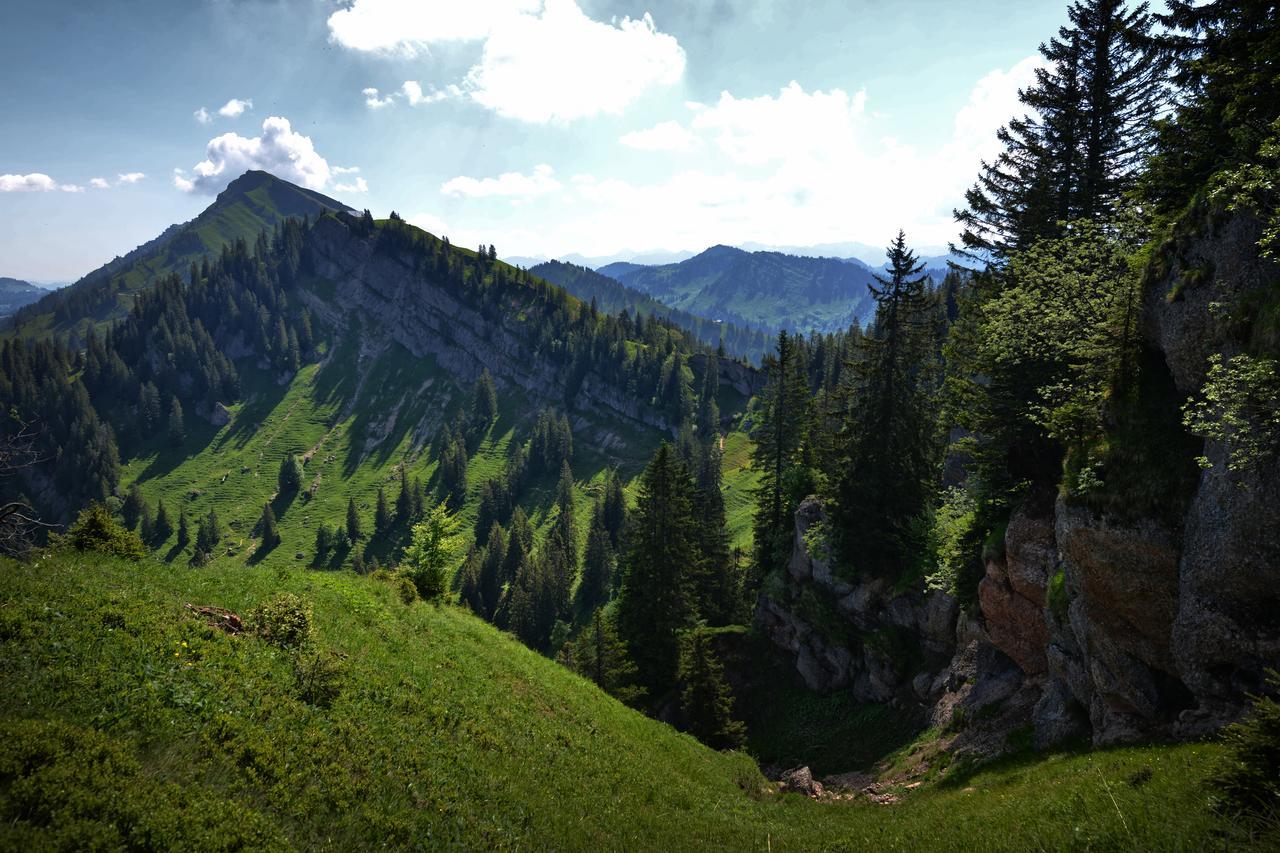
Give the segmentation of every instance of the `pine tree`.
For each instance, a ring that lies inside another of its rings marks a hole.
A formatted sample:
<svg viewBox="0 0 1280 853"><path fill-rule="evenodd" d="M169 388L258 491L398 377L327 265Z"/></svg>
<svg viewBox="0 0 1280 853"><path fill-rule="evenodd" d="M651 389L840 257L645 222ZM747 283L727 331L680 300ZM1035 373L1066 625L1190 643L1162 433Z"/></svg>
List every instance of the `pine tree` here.
<svg viewBox="0 0 1280 853"><path fill-rule="evenodd" d="M667 443L662 444L642 475L636 507L630 518L626 567L617 603L618 628L638 668L640 681L655 697L666 691L675 681L678 658L678 632L688 626L694 617L690 576L697 573L696 533L690 498L692 486L687 473Z"/></svg>
<svg viewBox="0 0 1280 853"><path fill-rule="evenodd" d="M362 535L360 517L353 497L349 499L346 512L346 533L348 539L353 545L359 541Z"/></svg>
<svg viewBox="0 0 1280 853"><path fill-rule="evenodd" d="M153 540L154 534L154 516L149 504L144 502L142 508L142 513L139 525L139 536L144 543L149 543Z"/></svg>
<svg viewBox="0 0 1280 853"><path fill-rule="evenodd" d="M500 605L504 585L508 579L504 574L504 565L506 557L507 537L501 525L496 521L491 524L486 547L484 547L479 579L479 595L484 604L483 618L494 620Z"/></svg>
<svg viewBox="0 0 1280 853"><path fill-rule="evenodd" d="M316 526L315 545L315 561L317 565L325 562L335 544L335 533L327 522L322 521Z"/></svg>
<svg viewBox="0 0 1280 853"><path fill-rule="evenodd" d="M173 533L173 525L163 499L158 501L153 531L153 544L157 546L168 540Z"/></svg>
<svg viewBox="0 0 1280 853"><path fill-rule="evenodd" d="M298 456L293 453L289 453L282 460L278 475L278 488L280 495L291 494L301 488L304 476L303 466Z"/></svg>
<svg viewBox="0 0 1280 853"><path fill-rule="evenodd" d="M1154 49L1150 35L1153 19L1144 4L1128 10L1121 0L1078 0L1067 9L1070 23L1040 48L1047 65L1037 70L1035 84L1019 93L1022 102L1034 113L1013 119L996 134L1005 148L993 163L983 163L978 183L966 193L966 208L955 215L964 228L962 239L964 250L1000 262L1010 253L1061 233L1060 223L1078 219L1111 218L1122 195L1133 185L1138 169L1151 147L1151 120L1161 109L1165 64Z"/></svg>
<svg viewBox="0 0 1280 853"><path fill-rule="evenodd" d="M1174 60L1173 79L1180 92L1174 113L1158 122L1155 150L1142 181L1143 198L1152 201L1162 215L1177 214L1216 171L1254 162L1262 146L1276 134L1280 113L1280 77L1275 70L1280 60L1280 27L1275 26L1280 9L1275 0L1168 0L1168 13L1157 17L1166 30L1158 40Z"/></svg>
<svg viewBox="0 0 1280 853"><path fill-rule="evenodd" d="M601 519L603 527L608 531L611 545L616 554L621 550L623 533L625 527L627 511L626 500L621 479L616 468L608 471L601 508Z"/></svg>
<svg viewBox="0 0 1280 853"><path fill-rule="evenodd" d="M588 533L586 548L582 563L582 574L576 593L576 607L582 613L592 612L607 601L613 581L615 554L608 531L605 526L602 501L596 502Z"/></svg>
<svg viewBox="0 0 1280 853"><path fill-rule="evenodd" d="M262 516L260 520L261 540L261 549L265 552L279 545L280 539L276 518L269 502L263 504Z"/></svg>
<svg viewBox="0 0 1280 853"><path fill-rule="evenodd" d="M496 391L492 377L486 367L476 382L473 394L472 413L472 424L477 430L482 430L488 427L498 415L498 407Z"/></svg>
<svg viewBox="0 0 1280 853"><path fill-rule="evenodd" d="M794 338L784 330L778 336L776 353L766 358L763 367L767 377L767 384L762 396L753 452L753 464L761 473L754 524L756 567L761 576L785 563L790 543L795 497L789 487L790 472L804 464L811 418L811 398L803 358Z"/></svg>
<svg viewBox="0 0 1280 853"><path fill-rule="evenodd" d="M921 273L924 267L907 247L901 230L888 249L889 277L876 276L879 285L870 287L877 306L874 330L863 339L862 359L858 366L852 414L831 509L837 552L845 566L882 575L902 570L923 543L913 540L919 528L918 521L932 498L931 479L935 474L936 458L930 365L926 363L936 352L931 336L932 296Z"/></svg>
<svg viewBox="0 0 1280 853"><path fill-rule="evenodd" d="M214 550L221 540L222 535L220 522L215 509L210 509L208 515L204 517L198 525L195 543L195 555L201 561L209 559L212 555Z"/></svg>
<svg viewBox="0 0 1280 853"><path fill-rule="evenodd" d="M185 442L186 434L182 407L176 396L172 398L168 424L169 442L175 447L179 447Z"/></svg>
<svg viewBox="0 0 1280 853"><path fill-rule="evenodd" d="M391 525L392 519L384 487L380 486L377 493L375 509L375 533L380 534L384 533Z"/></svg>
<svg viewBox="0 0 1280 853"><path fill-rule="evenodd" d="M144 513L145 500L138 485L134 482L121 505L121 516L124 527L128 530L136 530Z"/></svg>
<svg viewBox="0 0 1280 853"><path fill-rule="evenodd" d="M718 749L732 749L741 747L745 740L745 727L740 721L733 720L733 698L723 674L723 667L715 652L712 632L702 624L683 632L680 645L679 678L681 689L681 711L686 728L704 743Z"/></svg>
<svg viewBox="0 0 1280 853"><path fill-rule="evenodd" d="M637 672L635 665L630 659L625 645L619 636L614 619L607 615L601 607L592 612L590 619L576 638L566 649L564 657L569 666L615 698L633 705L642 697L642 692L635 683Z"/></svg>
<svg viewBox="0 0 1280 853"><path fill-rule="evenodd" d="M698 522L695 528L700 570L693 580L697 611L700 617L715 627L730 624L737 611L738 585L736 568L731 559L729 534L726 525L726 513L722 489L722 455L718 441L712 440L701 448L696 461L695 488L692 497L693 513Z"/></svg>
<svg viewBox="0 0 1280 853"><path fill-rule="evenodd" d="M402 464L400 468L400 489L396 501L396 522L406 525L411 520L414 500L412 487L408 475L406 467Z"/></svg>
<svg viewBox="0 0 1280 853"><path fill-rule="evenodd" d="M462 603L478 616L486 617L487 609L483 595L481 577L482 567L485 556L483 550L479 550L473 545L468 551L459 575L459 596Z"/></svg>
<svg viewBox="0 0 1280 853"><path fill-rule="evenodd" d="M176 543L179 549L184 549L191 541L188 515L184 506L180 510Z"/></svg>
<svg viewBox="0 0 1280 853"><path fill-rule="evenodd" d="M564 617L569 613L570 591L579 569L578 550L578 537L574 499L575 487L572 473L566 460L562 466L557 488L557 517L547 542L547 556L550 580L555 586L555 593L557 616Z"/></svg>

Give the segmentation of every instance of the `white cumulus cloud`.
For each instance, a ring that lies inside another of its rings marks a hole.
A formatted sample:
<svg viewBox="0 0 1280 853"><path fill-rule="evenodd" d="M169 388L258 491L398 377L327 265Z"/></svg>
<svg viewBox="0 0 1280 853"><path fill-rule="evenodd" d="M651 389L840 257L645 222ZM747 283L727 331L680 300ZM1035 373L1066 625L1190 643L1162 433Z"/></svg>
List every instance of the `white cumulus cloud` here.
<svg viewBox="0 0 1280 853"><path fill-rule="evenodd" d="M325 158L318 154L310 138L294 131L286 117L271 116L263 122L261 135L249 138L233 133L227 133L210 140L206 148L206 158L191 169L191 176L175 171L174 184L185 192L215 194L246 170L257 169L267 171L283 179L314 189L322 189L329 181L332 171Z"/></svg>
<svg viewBox="0 0 1280 853"><path fill-rule="evenodd" d="M328 19L331 40L347 48L362 51L414 55L434 43L481 40L512 16L537 11L541 4L538 0L470 0L466 4L452 0L353 0L347 7L334 12Z"/></svg>
<svg viewBox="0 0 1280 853"><path fill-rule="evenodd" d="M223 105L218 111L218 115L228 118L234 118L240 116L247 110L252 109L253 105L252 99L240 99L232 98Z"/></svg>
<svg viewBox="0 0 1280 853"><path fill-rule="evenodd" d="M689 151L701 145L701 139L695 134L676 121L664 121L648 129L630 132L620 137L619 142L626 146L641 150L660 151Z"/></svg>
<svg viewBox="0 0 1280 853"><path fill-rule="evenodd" d="M206 108L202 107L194 111L193 116L200 124L207 124L212 121L212 117Z"/></svg>
<svg viewBox="0 0 1280 853"><path fill-rule="evenodd" d="M776 96L766 95L753 98L737 98L727 91L722 93L717 103L697 112L692 121L693 128L711 133L719 147L738 163L757 165L802 156L847 151L856 145L858 132L865 111L866 91L850 95L841 89L807 92L794 80Z"/></svg>
<svg viewBox="0 0 1280 853"><path fill-rule="evenodd" d="M999 147L996 129L1022 111L1016 91L1030 82L1037 61L1031 57L1010 68L993 70L974 83L968 98L956 107L950 135L941 141L901 141L889 134L890 118L873 108L874 97L863 91L809 90L794 82L774 93L747 96L725 91L713 104L690 106L683 119L664 122L627 141L653 144L699 137L701 150L680 161L686 168L649 180L614 174L577 174L565 179L558 193L531 199L519 217L480 198L499 195L500 187L516 188L533 176L505 175L480 181L458 178L443 187L448 194L468 197L470 220L511 254L552 254L571 251L600 256L626 248L696 249L720 242L801 245L851 241L886 242L901 226L914 247L943 246L958 235L951 208L963 203L963 192L977 176L980 160Z"/></svg>
<svg viewBox="0 0 1280 853"><path fill-rule="evenodd" d="M132 172L128 173L119 174L117 182L120 184L134 184L145 178L145 174L140 172Z"/></svg>
<svg viewBox="0 0 1280 853"><path fill-rule="evenodd" d="M425 92L417 81L404 81L401 91L411 106L433 103L447 99L460 97L464 94L458 85L450 85L441 90L433 87Z"/></svg>
<svg viewBox="0 0 1280 853"><path fill-rule="evenodd" d="M685 69L685 53L673 36L659 32L648 12L639 19L623 18L615 23L600 23L586 16L573 0L547 0L540 15L519 15L502 27L494 30L486 41L480 62L467 74L466 83L471 99L503 116L536 123L566 122L603 113L618 114L650 88L678 83Z"/></svg>
<svg viewBox="0 0 1280 853"><path fill-rule="evenodd" d="M674 84L682 77L686 62L685 52L674 37L658 30L650 14L601 22L588 17L574 0L474 0L466 5L437 0L356 0L328 18L331 40L353 50L412 55L442 42L483 42L481 57L460 83L425 92L416 81L407 81L399 92L383 96L375 89L363 90L367 106L377 109L391 104L399 94L414 105L464 96L506 117L534 123L563 123L604 113L619 114L651 88Z"/></svg>
<svg viewBox="0 0 1280 853"><path fill-rule="evenodd" d="M441 192L447 195L476 198L497 197L528 198L553 192L560 189L562 185L553 175L552 167L545 164L536 165L531 174L527 175L517 172L504 173L495 178L489 177L481 179L465 176L456 177L444 183L441 188Z"/></svg>
<svg viewBox="0 0 1280 853"><path fill-rule="evenodd" d="M380 109L394 104L395 100L395 93L390 93L385 96L380 96L379 89L372 87L366 87L361 93L365 100L366 106L371 109Z"/></svg>
<svg viewBox="0 0 1280 853"><path fill-rule="evenodd" d="M352 183L338 183L333 186L333 190L337 192L354 193L368 193L368 182L362 177L357 176Z"/></svg>
<svg viewBox="0 0 1280 853"><path fill-rule="evenodd" d="M104 179L99 177L95 177L90 180L89 184L92 188L99 189L105 189L110 187L110 183Z"/></svg>
<svg viewBox="0 0 1280 853"><path fill-rule="evenodd" d="M84 188L74 184L60 184L45 173L30 173L25 175L11 174L0 175L0 192L46 192L51 191L76 192L82 192Z"/></svg>

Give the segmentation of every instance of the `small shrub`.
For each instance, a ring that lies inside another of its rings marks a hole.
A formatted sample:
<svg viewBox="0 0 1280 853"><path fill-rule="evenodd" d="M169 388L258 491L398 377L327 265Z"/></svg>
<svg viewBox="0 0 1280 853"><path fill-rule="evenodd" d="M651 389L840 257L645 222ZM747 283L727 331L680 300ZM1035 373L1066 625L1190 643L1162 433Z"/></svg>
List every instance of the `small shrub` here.
<svg viewBox="0 0 1280 853"><path fill-rule="evenodd" d="M290 593L283 593L262 604L254 611L251 618L256 633L267 642L283 648L300 649L309 641L313 633L312 609L310 604Z"/></svg>
<svg viewBox="0 0 1280 853"><path fill-rule="evenodd" d="M1065 585L1065 573L1064 569L1059 569L1055 575L1050 579L1047 592L1047 601L1049 609L1059 623L1066 623L1070 601L1070 597Z"/></svg>
<svg viewBox="0 0 1280 853"><path fill-rule="evenodd" d="M295 656L293 663L293 671L298 698L307 703L322 708L329 708L342 692L344 669L341 659L333 652L305 651Z"/></svg>
<svg viewBox="0 0 1280 853"><path fill-rule="evenodd" d="M148 552L137 533L126 529L113 518L105 506L95 502L82 511L65 536L65 541L77 550L111 554L134 561L140 560Z"/></svg>
<svg viewBox="0 0 1280 853"><path fill-rule="evenodd" d="M417 586L412 578L406 575L400 575L395 578L394 582L396 590L403 604L410 605L420 598Z"/></svg>
<svg viewBox="0 0 1280 853"><path fill-rule="evenodd" d="M1243 816L1264 821L1280 818L1280 703L1269 697L1259 697L1248 717L1224 730L1224 738L1230 750L1226 765L1209 783L1215 794L1213 801L1215 809L1220 813L1232 816ZM1280 675L1271 672L1271 684L1280 688Z"/></svg>

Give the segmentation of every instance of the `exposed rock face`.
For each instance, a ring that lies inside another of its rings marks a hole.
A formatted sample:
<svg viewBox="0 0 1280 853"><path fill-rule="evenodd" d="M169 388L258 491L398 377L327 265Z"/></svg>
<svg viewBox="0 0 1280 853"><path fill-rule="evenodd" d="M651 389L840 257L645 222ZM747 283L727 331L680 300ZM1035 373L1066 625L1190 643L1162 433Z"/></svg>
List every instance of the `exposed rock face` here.
<svg viewBox="0 0 1280 853"><path fill-rule="evenodd" d="M336 328L345 329L356 323L378 330L377 340L397 342L417 358L431 356L462 384L474 381L486 367L499 384L518 387L535 402L564 406L569 376L562 367L537 356L533 331L516 316L476 310L464 295L427 280L408 257L375 249L375 239L356 236L337 218L319 219L309 236L310 257L318 277L337 283L331 299L303 293L311 312ZM594 445L619 440L617 436L595 432L590 421L620 420L645 428L673 432L676 426L661 412L615 386L605 378L590 370L582 380L572 406L580 420L574 427L584 429ZM758 391L761 381L757 370L723 358L719 363L722 384L744 394Z"/></svg>
<svg viewBox="0 0 1280 853"><path fill-rule="evenodd" d="M896 590L884 579L845 580L835 575L830 558L821 542L808 542L810 532L824 520L821 503L815 498L808 498L797 510L795 545L780 589L765 590L758 603L757 621L776 645L794 656L796 669L808 687L822 692L850 687L861 700L880 702L919 702L915 687L932 691L933 675L944 668L955 650L956 599L944 593L922 589Z"/></svg>
<svg viewBox="0 0 1280 853"><path fill-rule="evenodd" d="M1193 728L1231 718L1242 694L1259 692L1264 685L1266 668L1280 668L1280 460L1241 479L1225 474L1222 447L1212 443L1205 452L1216 468L1206 471L1186 516L1176 614L1172 634L1172 655L1183 682L1201 702L1203 714L1199 721L1187 720Z"/></svg>
<svg viewBox="0 0 1280 853"><path fill-rule="evenodd" d="M1190 395L1203 383L1209 355L1232 348L1219 313L1210 308L1211 302L1237 306L1243 297L1271 286L1280 276L1280 265L1260 257L1257 242L1262 235L1262 226L1256 218L1245 212L1220 221L1211 221L1207 215L1194 234L1190 232L1175 239L1162 256L1168 267L1165 275L1150 284L1143 296L1142 329L1145 339L1162 352L1179 391Z"/></svg>
<svg viewBox="0 0 1280 853"><path fill-rule="evenodd" d="M1058 562L1052 517L1035 517L1020 509L1010 519L1007 530L1005 554L986 560L986 573L979 586L979 600L990 641L1019 665L1028 675L1038 675L1046 670L1045 652L1048 641L1048 629L1042 614L1046 605L1048 585Z"/></svg>
<svg viewBox="0 0 1280 853"><path fill-rule="evenodd" d="M1137 739L1181 710L1168 682L1175 671L1170 646L1178 585L1178 552L1175 532L1151 518L1129 523L1118 522L1060 501L1057 510L1057 536L1063 561L1066 589L1070 597L1067 621L1074 642L1072 651L1059 647L1055 652L1061 682L1071 687L1075 699L1088 708L1095 742L1101 744ZM1089 678L1081 679L1077 669L1082 665Z"/></svg>

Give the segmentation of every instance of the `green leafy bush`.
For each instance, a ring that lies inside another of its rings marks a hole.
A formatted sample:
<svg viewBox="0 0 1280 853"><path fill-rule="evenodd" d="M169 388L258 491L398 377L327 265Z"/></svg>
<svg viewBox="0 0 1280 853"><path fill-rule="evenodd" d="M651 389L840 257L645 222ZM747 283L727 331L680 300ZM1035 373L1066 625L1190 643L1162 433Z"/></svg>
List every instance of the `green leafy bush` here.
<svg viewBox="0 0 1280 853"><path fill-rule="evenodd" d="M65 541L78 550L111 554L135 561L145 556L147 551L139 536L134 532L125 528L115 520L105 506L96 502L84 509L65 535Z"/></svg>
<svg viewBox="0 0 1280 853"><path fill-rule="evenodd" d="M340 694L343 687L344 666L341 659L335 653L312 650L300 652L293 660L293 673L298 697L306 703L323 708L329 708Z"/></svg>
<svg viewBox="0 0 1280 853"><path fill-rule="evenodd" d="M0 724L0 847L11 850L284 850L289 844L261 815L243 806L217 797L200 785L165 783L149 778L123 744L98 731L61 722L5 719Z"/></svg>
<svg viewBox="0 0 1280 853"><path fill-rule="evenodd" d="M957 590L957 581L965 571L966 565L974 560L981 534L977 529L978 513L975 498L965 489L953 486L944 493L943 502L934 515L931 539L936 548L936 560L934 568L927 576L927 586L931 589L940 590L955 594Z"/></svg>
<svg viewBox="0 0 1280 853"><path fill-rule="evenodd" d="M404 555L404 570L412 579L420 595L426 599L439 599L447 592L449 578L460 562L463 554L462 538L459 534L460 523L443 502L433 508L424 520L413 527L411 542Z"/></svg>
<svg viewBox="0 0 1280 853"><path fill-rule="evenodd" d="M283 593L262 604L252 612L251 620L257 635L267 642L283 648L300 649L309 641L313 633L312 609L310 604L290 593Z"/></svg>
<svg viewBox="0 0 1280 853"><path fill-rule="evenodd" d="M1269 697L1258 697L1248 718L1225 729L1224 738L1230 750L1224 769L1211 780L1215 809L1224 814L1271 821L1280 820L1280 703ZM1280 687L1280 676L1271 672L1273 686Z"/></svg>
<svg viewBox="0 0 1280 853"><path fill-rule="evenodd" d="M396 590L402 602L407 605L412 604L419 599L418 589L413 579L406 575L399 575L394 577L393 582Z"/></svg>
<svg viewBox="0 0 1280 853"><path fill-rule="evenodd" d="M1275 360L1238 355L1224 363L1221 355L1215 354L1209 357L1208 375L1199 395L1186 403L1183 421L1196 435L1228 445L1227 470L1236 474L1269 462L1280 448L1280 371ZM1207 469L1213 467L1207 458L1200 457L1200 466Z"/></svg>
<svg viewBox="0 0 1280 853"><path fill-rule="evenodd" d="M1049 609L1059 622L1065 622L1070 602L1070 597L1066 587L1064 569L1059 569L1049 582L1047 592L1047 601Z"/></svg>

